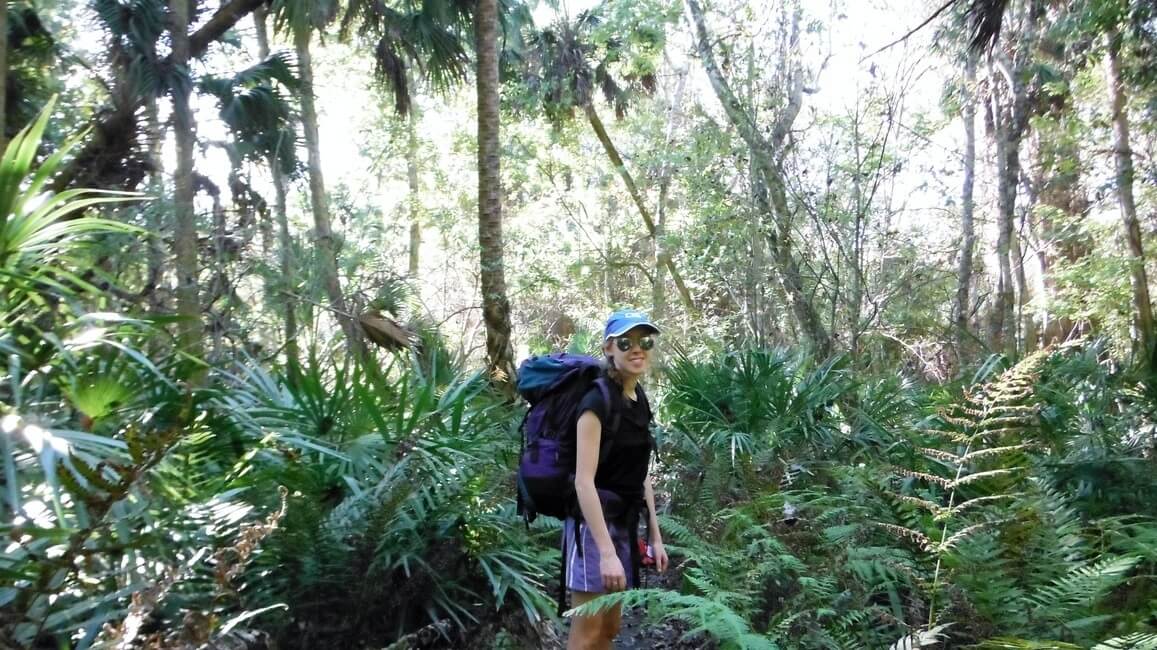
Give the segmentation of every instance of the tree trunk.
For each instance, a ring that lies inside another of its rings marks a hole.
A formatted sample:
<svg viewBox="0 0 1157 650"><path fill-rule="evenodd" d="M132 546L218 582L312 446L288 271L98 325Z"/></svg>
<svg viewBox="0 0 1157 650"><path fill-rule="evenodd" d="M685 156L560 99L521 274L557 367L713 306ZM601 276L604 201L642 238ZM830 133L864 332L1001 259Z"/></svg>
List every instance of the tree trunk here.
<svg viewBox="0 0 1157 650"><path fill-rule="evenodd" d="M971 310L970 292L972 279L974 250L976 241L974 225L974 189L976 149L975 125L976 109L975 96L976 74L976 56L970 54L966 63L965 78L966 89L963 105L963 119L965 134L965 143L963 164L964 172L962 191L961 224L962 239L957 271L957 291L952 313L954 333L958 348L962 348L968 337L968 320Z"/></svg>
<svg viewBox="0 0 1157 650"><path fill-rule="evenodd" d="M302 122L308 157L307 164L310 193L310 203L314 221L314 235L320 274L332 310L347 339L351 351L358 356L364 355L366 349L354 315L349 312L341 286L338 271L336 246L329 213L320 157L320 141L314 91L310 46L312 31L307 28L294 32L294 43L299 66Z"/></svg>
<svg viewBox="0 0 1157 650"><path fill-rule="evenodd" d="M687 77L687 71L684 67L679 73L669 111L664 146L665 159L660 170L659 179L659 194L656 215L656 226L653 236L653 244L654 256L653 263L655 278L652 288L652 317L659 322L666 316L666 296L665 275L670 259L664 240L667 219L670 184L675 166L671 160L673 142L681 114L681 108Z"/></svg>
<svg viewBox="0 0 1157 650"><path fill-rule="evenodd" d="M768 261L765 246L766 238L763 232L761 214L769 203L766 186L754 161L754 156L750 156L748 168L750 191L748 206L751 214L748 226L748 235L750 242L751 258L748 265L748 276L747 280L751 314L751 326L754 344L758 347L767 347L770 343L770 334L774 329L771 297L767 294L765 278L768 271ZM772 290L777 292L776 296L785 306L788 302L782 291L782 283L772 283Z"/></svg>
<svg viewBox="0 0 1157 650"><path fill-rule="evenodd" d="M990 73L992 84L991 113L996 155L996 169L998 202L997 221L997 253L999 272L994 330L996 337L993 343L1001 349L1006 356L1013 359L1017 354L1017 326L1013 275L1011 254L1016 195L1019 181L1019 151L1020 135L1016 126L1015 105L1018 95L1024 91L1018 89L1013 73L1008 75L1011 85L1007 88L1010 96L1009 107L1001 104L998 74L994 68Z"/></svg>
<svg viewBox="0 0 1157 650"><path fill-rule="evenodd" d="M274 212L278 233L279 261L280 276L278 284L282 289L279 297L284 313L284 349L287 362L291 367L299 361L299 351L297 339L296 299L294 295L296 286L293 241L289 227L287 212L287 182L281 166L280 149L284 146L292 146L292 143L279 142L277 149L268 158L267 163L270 169L275 195ZM270 50L267 23L268 11L262 6L253 12L260 58L265 61L270 55Z"/></svg>
<svg viewBox="0 0 1157 650"><path fill-rule="evenodd" d="M1133 191L1133 181L1134 173L1129 128L1126 91L1120 73L1120 39L1114 28L1107 35L1106 73L1114 138L1114 152L1117 194L1130 255L1130 265L1133 295L1136 336L1135 342L1139 344L1140 352L1148 363L1153 353L1153 320L1145 264L1145 257Z"/></svg>
<svg viewBox="0 0 1157 650"><path fill-rule="evenodd" d="M6 84L8 71L8 3L5 1L0 4L0 154L6 148L8 141L6 130L7 126L6 113L6 94L7 88Z"/></svg>
<svg viewBox="0 0 1157 650"><path fill-rule="evenodd" d="M208 319L212 346L207 355L210 363L220 363L225 356L224 336L228 327L231 308L229 304L231 289L227 270L226 243L228 236L228 223L219 188L204 176L197 176L197 184L200 190L205 192L212 198L212 228L213 262L209 277L204 304ZM217 302L223 299L223 305L219 307Z"/></svg>
<svg viewBox="0 0 1157 650"><path fill-rule="evenodd" d="M786 104L768 137L764 135L732 91L715 60L702 8L697 0L685 0L695 32L696 47L710 82L730 121L750 148L754 161L767 189L767 193L759 208L766 215L774 220L774 227L767 233L769 247L778 277L800 329L809 340L820 357L827 357L832 351L832 340L803 285L802 275L792 250L786 187L782 172L775 160L802 105L802 73L797 70L791 77Z"/></svg>
<svg viewBox="0 0 1157 650"><path fill-rule="evenodd" d="M1014 227L1011 234L1010 243L1010 258L1015 261L1015 273L1017 301L1016 303L1017 321L1019 328L1020 349L1027 353L1036 349L1039 337L1036 321L1029 307L1029 299L1030 293L1025 267L1025 258L1021 243L1021 228ZM1023 213L1030 214L1033 206L1031 204L1025 206Z"/></svg>
<svg viewBox="0 0 1157 650"><path fill-rule="evenodd" d="M509 396L513 396L514 371L509 300L506 291L503 254L499 129L500 121L498 59L498 0L478 0L475 16L475 41L477 61L477 90L480 276L488 365L491 380Z"/></svg>
<svg viewBox="0 0 1157 650"><path fill-rule="evenodd" d="M173 127L176 145L177 158L174 173L174 215L173 252L177 279L176 294L177 315L181 318L178 324L178 343L183 350L195 356L200 357L202 330L198 278L198 247L194 198L194 167L195 129L190 103L190 86L177 83L171 91L173 106ZM186 69L189 59L189 3L179 0L171 0L170 10L172 17L171 32L172 62L177 69Z"/></svg>
<svg viewBox="0 0 1157 650"><path fill-rule="evenodd" d="M603 275L605 291L605 304L616 307L624 302L623 289L625 285L629 285L629 280L621 277L625 269L616 258L616 243L620 238L616 236L618 232L615 227L618 222L618 203L616 195L607 191L604 195L606 201L605 208L601 210L602 220L600 230L603 246Z"/></svg>
<svg viewBox="0 0 1157 650"><path fill-rule="evenodd" d="M667 204L669 195L670 183L669 177L660 179L658 202L656 216L656 226L653 238L653 265L654 281L652 287L652 318L657 321L661 321L665 317L667 309L666 285L666 272L669 255L665 249L663 239L665 235L667 218Z"/></svg>
<svg viewBox="0 0 1157 650"><path fill-rule="evenodd" d="M230 0L222 3L209 19L190 37L190 55L199 58L205 54L209 45L222 37L238 23L243 18L259 8L265 6L268 0Z"/></svg>
<svg viewBox="0 0 1157 650"><path fill-rule="evenodd" d="M749 211L747 232L750 249L750 258L746 266L745 297L749 314L750 344L762 348L768 346L767 335L772 329L767 315L766 305L771 302L766 299L764 279L768 272L767 261L764 249L764 238L762 230L762 214L759 206L768 205L766 185L761 179L759 170L749 145L749 153L747 171L750 191L747 204ZM752 82L757 78L754 43L750 43L747 50L747 97L748 105L754 105L756 84Z"/></svg>
<svg viewBox="0 0 1157 650"><path fill-rule="evenodd" d="M162 150L164 129L160 121L156 96L145 97L145 118L147 122L147 134L150 166L149 193L161 200L146 208L147 220L150 233L147 244L146 281L141 293L153 313L162 313L165 309L161 296L157 289L165 275L165 262L164 239L162 235L166 230L165 215L158 205L164 205L166 192Z"/></svg>
<svg viewBox="0 0 1157 650"><path fill-rule="evenodd" d="M592 102L588 101L584 106L584 110L590 123L613 166L623 181L645 224L651 237L656 238L656 226L642 196L606 130ZM690 293L669 255L664 252L663 264L670 273L685 307L691 315L695 313L695 305Z"/></svg>
<svg viewBox="0 0 1157 650"><path fill-rule="evenodd" d="M865 271L867 219L863 187L864 167L867 163L861 147L861 126L862 122L859 102L856 104L852 125L852 135L854 172L852 179L853 228L852 249L849 262L851 267L847 281L848 287L848 348L853 362L858 361L866 284L864 280ZM833 299L833 313L830 321L834 330L836 326L835 303Z"/></svg>
<svg viewBox="0 0 1157 650"><path fill-rule="evenodd" d="M1045 345L1060 342L1084 329L1085 323L1074 323L1070 318L1054 316L1053 307L1059 297L1055 270L1058 259L1072 264L1087 255L1088 249L1082 229L1073 227L1086 212L1088 205L1081 185L1082 153L1078 135L1065 125L1079 118L1073 104L1073 83L1078 69L1066 63L1073 51L1070 43L1061 35L1046 30L1037 55L1042 64L1051 66L1062 74L1063 83L1056 84L1047 101L1035 102L1034 113L1044 118L1033 130L1033 172L1026 185L1030 203L1041 208L1029 212L1028 231L1037 241L1037 261L1040 270L1043 305L1039 327L1041 342Z"/></svg>
<svg viewBox="0 0 1157 650"><path fill-rule="evenodd" d="M279 250L279 265L281 273L280 284L283 290L281 295L284 314L284 342L286 359L292 365L300 360L298 341L297 309L294 253L293 240L289 227L287 215L287 195L286 182L277 160L272 160L271 165L275 195L275 203L274 207L278 228Z"/></svg>
<svg viewBox="0 0 1157 650"><path fill-rule="evenodd" d="M409 255L408 274L412 280L417 280L419 271L421 236L418 156L419 150L416 129L417 114L416 107L411 105L407 115L408 132L407 165L409 188L409 206L410 228Z"/></svg>

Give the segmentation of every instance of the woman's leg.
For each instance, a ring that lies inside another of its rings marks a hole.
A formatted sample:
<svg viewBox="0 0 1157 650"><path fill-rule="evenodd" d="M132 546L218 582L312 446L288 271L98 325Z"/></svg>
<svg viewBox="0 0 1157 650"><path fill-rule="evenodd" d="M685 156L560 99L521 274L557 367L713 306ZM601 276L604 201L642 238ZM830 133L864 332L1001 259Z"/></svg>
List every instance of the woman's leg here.
<svg viewBox="0 0 1157 650"><path fill-rule="evenodd" d="M611 650L613 641L618 633L621 621L621 610L619 605L590 616L572 616L568 639L567 650ZM576 607L586 603L602 595L597 593L572 591L571 606Z"/></svg>
<svg viewBox="0 0 1157 650"><path fill-rule="evenodd" d="M577 607L602 595L602 581L598 555L593 537L586 525L578 524L572 519L568 519L563 531L567 552L563 560L567 562L567 586L571 593L571 607ZM572 616L567 650L610 650L621 626L621 606L616 605L591 616ZM627 581L631 583L629 541L625 529L608 520L608 528L621 563L627 572ZM575 535L575 525L579 526L579 535Z"/></svg>
<svg viewBox="0 0 1157 650"><path fill-rule="evenodd" d="M606 650L610 650L615 639L618 635L621 627L621 605L615 605L615 606L603 612L603 636L606 640Z"/></svg>

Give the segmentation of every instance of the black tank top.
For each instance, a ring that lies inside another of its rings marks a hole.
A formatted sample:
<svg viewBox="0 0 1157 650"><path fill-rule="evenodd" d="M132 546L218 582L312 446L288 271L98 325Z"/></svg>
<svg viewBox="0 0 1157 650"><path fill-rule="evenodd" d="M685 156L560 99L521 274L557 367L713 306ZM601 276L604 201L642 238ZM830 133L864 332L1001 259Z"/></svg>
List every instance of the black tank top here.
<svg viewBox="0 0 1157 650"><path fill-rule="evenodd" d="M596 471L595 488L610 490L623 497L631 500L642 497L644 482L648 472L652 442L650 431L651 411L645 394L641 386L636 386L636 400L629 400L623 395L619 385L610 381L611 399L615 400L619 415L618 431L609 431L612 421L607 404L598 388L594 387L583 396L578 409L579 416L589 411L594 413L602 425L601 446L611 440L611 448L607 454L600 453L601 460Z"/></svg>

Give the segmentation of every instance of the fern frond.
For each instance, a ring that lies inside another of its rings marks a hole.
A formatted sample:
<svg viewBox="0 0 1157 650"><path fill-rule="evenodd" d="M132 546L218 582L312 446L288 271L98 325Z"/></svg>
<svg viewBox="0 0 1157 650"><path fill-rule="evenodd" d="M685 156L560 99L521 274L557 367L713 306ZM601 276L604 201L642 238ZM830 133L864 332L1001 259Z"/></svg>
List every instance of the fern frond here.
<svg viewBox="0 0 1157 650"><path fill-rule="evenodd" d="M1157 633L1136 633L1125 636L1116 637L1104 641L1093 647L1093 650L1157 650Z"/></svg>
<svg viewBox="0 0 1157 650"><path fill-rule="evenodd" d="M1109 556L1091 565L1074 568L1066 575L1039 589L1034 593L1028 596L1028 600L1041 610L1038 616L1052 620L1065 620L1069 618L1073 610L1078 610L1098 601L1108 591L1125 580L1126 576L1141 559L1134 556Z"/></svg>
<svg viewBox="0 0 1157 650"><path fill-rule="evenodd" d="M988 413L991 415L999 415L1004 414L1027 417L1039 415L1039 407L1034 404L1027 405L1009 404L994 404L988 407Z"/></svg>
<svg viewBox="0 0 1157 650"><path fill-rule="evenodd" d="M1009 427L1019 428L1030 425L1034 422L1034 418L1028 415L1012 415L1008 416L993 416L987 417L975 423L976 427L987 431L991 431L990 427L994 426L998 428Z"/></svg>
<svg viewBox="0 0 1157 650"><path fill-rule="evenodd" d="M1016 435L1023 434L1031 425L1026 424L1025 426L1011 427L1005 427L994 429L986 429L978 431L968 437L968 442L973 443L978 440L988 438L996 438L1007 435Z"/></svg>
<svg viewBox="0 0 1157 650"><path fill-rule="evenodd" d="M910 504L926 510L939 518L941 512L945 510L942 506L927 500L907 495L898 494L893 496L902 502Z"/></svg>
<svg viewBox="0 0 1157 650"><path fill-rule="evenodd" d="M880 522L873 522L873 525L893 533L903 539L907 539L916 543L924 550L930 552L934 551L936 546L928 536L921 532L906 527Z"/></svg>
<svg viewBox="0 0 1157 650"><path fill-rule="evenodd" d="M1004 455L1019 451L1027 451L1038 447L1031 443L1015 445L979 449L966 454L959 459L960 464L966 464L978 459Z"/></svg>
<svg viewBox="0 0 1157 650"><path fill-rule="evenodd" d="M958 465L962 463L962 457L954 453L932 448L917 448L917 451L927 456L937 459L946 461L955 465Z"/></svg>
<svg viewBox="0 0 1157 650"><path fill-rule="evenodd" d="M991 470L970 474L948 482L946 487L951 489L978 481L1001 476L1006 476L1014 473L1024 468L1016 467L1008 468Z"/></svg>
<svg viewBox="0 0 1157 650"><path fill-rule="evenodd" d="M950 479L918 471L900 467L893 467L893 471L898 474L904 476L921 479L941 486L947 488L951 487L952 480Z"/></svg>
<svg viewBox="0 0 1157 650"><path fill-rule="evenodd" d="M693 626L684 637L704 633L718 640L723 646L751 650L779 650L778 646L768 638L758 634L751 629L746 619L724 604L706 598L659 589L637 589L628 591L605 594L566 612L563 616L591 616L615 606L626 608L645 605L648 610L666 618L674 618L688 622Z"/></svg>
<svg viewBox="0 0 1157 650"><path fill-rule="evenodd" d="M972 418L960 417L955 416L945 413L941 413L939 417L947 423L967 430L975 428L976 424L976 420Z"/></svg>
<svg viewBox="0 0 1157 650"><path fill-rule="evenodd" d="M1000 637L987 640L975 647L981 650L1082 650L1081 646L1055 641L1038 641L1016 638Z"/></svg>
<svg viewBox="0 0 1157 650"><path fill-rule="evenodd" d="M1008 520L998 520L994 521L983 522L969 526L957 532L946 539L937 546L936 550L941 553L948 551L961 541L980 531L1005 522Z"/></svg>
<svg viewBox="0 0 1157 650"><path fill-rule="evenodd" d="M949 509L943 509L934 515L935 520L940 521L953 517L965 510L974 507L1000 501L1016 498L1019 494L999 494L973 498L960 503Z"/></svg>
<svg viewBox="0 0 1157 650"><path fill-rule="evenodd" d="M963 441L967 441L967 437L962 436L958 431L945 429L930 428L922 429L924 433L934 436L949 438L955 438L959 437L963 439Z"/></svg>

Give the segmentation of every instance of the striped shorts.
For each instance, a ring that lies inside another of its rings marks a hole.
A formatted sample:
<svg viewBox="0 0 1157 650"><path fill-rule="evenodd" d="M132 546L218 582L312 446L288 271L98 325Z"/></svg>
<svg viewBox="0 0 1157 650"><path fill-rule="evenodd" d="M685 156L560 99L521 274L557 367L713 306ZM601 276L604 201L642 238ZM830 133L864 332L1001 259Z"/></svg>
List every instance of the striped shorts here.
<svg viewBox="0 0 1157 650"><path fill-rule="evenodd" d="M600 565L600 554L592 533L586 524L569 517L566 521L563 530L564 561L566 562L567 588L572 591L596 593L604 593ZM608 530L624 571L628 588L634 588L630 542L632 536L626 526L607 521ZM580 527L576 542L575 526Z"/></svg>

